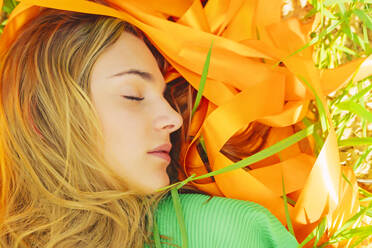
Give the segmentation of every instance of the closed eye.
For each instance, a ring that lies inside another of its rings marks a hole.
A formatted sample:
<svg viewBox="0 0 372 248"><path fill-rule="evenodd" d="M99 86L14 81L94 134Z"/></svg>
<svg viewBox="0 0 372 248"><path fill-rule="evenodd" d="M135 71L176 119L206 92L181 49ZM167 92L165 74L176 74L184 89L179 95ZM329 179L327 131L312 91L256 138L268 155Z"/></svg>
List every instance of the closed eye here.
<svg viewBox="0 0 372 248"><path fill-rule="evenodd" d="M141 97L129 96L122 96L125 98L131 100L137 101L141 101L145 98L143 97Z"/></svg>

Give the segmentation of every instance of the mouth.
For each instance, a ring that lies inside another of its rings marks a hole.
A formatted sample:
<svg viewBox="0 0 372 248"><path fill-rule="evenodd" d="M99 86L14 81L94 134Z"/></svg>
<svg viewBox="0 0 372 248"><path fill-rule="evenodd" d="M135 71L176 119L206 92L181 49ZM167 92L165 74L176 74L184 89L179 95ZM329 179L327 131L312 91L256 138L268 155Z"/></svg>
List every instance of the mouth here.
<svg viewBox="0 0 372 248"><path fill-rule="evenodd" d="M167 152L161 151L157 151L155 152L147 152L150 154L161 158L165 160L169 163L171 161L171 157L170 156Z"/></svg>

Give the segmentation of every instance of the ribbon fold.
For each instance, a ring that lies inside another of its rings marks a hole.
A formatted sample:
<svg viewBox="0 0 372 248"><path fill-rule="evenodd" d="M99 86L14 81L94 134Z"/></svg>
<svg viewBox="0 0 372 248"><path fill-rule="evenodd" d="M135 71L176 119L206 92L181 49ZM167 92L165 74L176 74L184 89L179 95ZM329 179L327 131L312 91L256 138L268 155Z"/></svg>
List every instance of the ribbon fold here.
<svg viewBox="0 0 372 248"><path fill-rule="evenodd" d="M251 122L257 121L272 127L264 148L294 134L294 127L300 125L303 118L310 115L308 108L309 101L315 96L299 78L300 75L309 82L320 97L323 105L327 106L325 96L331 92L345 85L352 76L357 80L370 75L372 70L372 57L356 60L335 69L322 70L315 68L312 58L312 46L292 56L287 56L308 43L312 23L304 24L294 17L283 21L281 15L282 0L209 0L204 8L200 0L107 0L110 7L83 0L22 0L12 13L0 39L0 54L8 49L16 38L23 25L39 14L42 8L50 8L110 16L122 19L140 28L174 68L164 77L167 83L178 77L183 77L197 90L206 55L213 40L213 46L208 75L202 100L190 126L189 134L194 136L192 141L183 145L180 159L184 173L189 176L194 173L198 176L208 172L196 149L196 140L203 135L212 171L226 167L233 163L219 151L233 135ZM293 206L288 204L290 214L297 240L301 242L322 217L327 216L330 221L328 227L330 232L355 213L359 207L355 177L350 169L340 166L336 135L332 124L323 146L317 158L309 145L306 149L297 143L275 155L252 165L250 171L239 169L215 176L215 182L208 179L189 182L199 189L213 195L253 201L265 206L285 225L286 221L281 186L283 177L287 195L297 203ZM350 180L351 186L342 179L342 173ZM330 115L327 108L326 113L330 121ZM308 144L314 144L309 137ZM274 66L281 61L282 65Z"/></svg>

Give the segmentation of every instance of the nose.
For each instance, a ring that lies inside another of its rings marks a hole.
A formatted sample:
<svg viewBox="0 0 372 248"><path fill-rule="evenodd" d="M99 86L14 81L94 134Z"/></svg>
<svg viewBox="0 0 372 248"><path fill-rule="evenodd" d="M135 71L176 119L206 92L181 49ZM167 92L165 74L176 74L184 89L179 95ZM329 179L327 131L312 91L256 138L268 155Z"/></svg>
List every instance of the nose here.
<svg viewBox="0 0 372 248"><path fill-rule="evenodd" d="M164 111L157 116L155 125L157 129L161 130L165 130L170 133L171 133L177 130L182 126L183 122L183 120L182 115L172 108L172 107L164 98L165 104L166 102L165 111Z"/></svg>

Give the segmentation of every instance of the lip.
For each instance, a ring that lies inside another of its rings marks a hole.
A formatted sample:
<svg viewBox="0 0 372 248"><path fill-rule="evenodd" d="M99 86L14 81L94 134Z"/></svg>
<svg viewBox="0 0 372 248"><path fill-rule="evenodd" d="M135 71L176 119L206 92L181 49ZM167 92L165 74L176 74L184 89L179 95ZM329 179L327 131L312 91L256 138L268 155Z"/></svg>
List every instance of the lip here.
<svg viewBox="0 0 372 248"><path fill-rule="evenodd" d="M169 163L171 161L171 157L170 157L169 153L172 147L172 144L168 143L166 143L157 147L151 151L147 152L150 154L161 158L165 160Z"/></svg>
<svg viewBox="0 0 372 248"><path fill-rule="evenodd" d="M169 153L172 147L172 144L168 143L161 145L150 151L149 152L149 153L156 152L164 152Z"/></svg>
<svg viewBox="0 0 372 248"><path fill-rule="evenodd" d="M149 152L149 154L159 157L165 160L169 163L171 160L171 158L169 154L165 152Z"/></svg>

